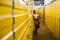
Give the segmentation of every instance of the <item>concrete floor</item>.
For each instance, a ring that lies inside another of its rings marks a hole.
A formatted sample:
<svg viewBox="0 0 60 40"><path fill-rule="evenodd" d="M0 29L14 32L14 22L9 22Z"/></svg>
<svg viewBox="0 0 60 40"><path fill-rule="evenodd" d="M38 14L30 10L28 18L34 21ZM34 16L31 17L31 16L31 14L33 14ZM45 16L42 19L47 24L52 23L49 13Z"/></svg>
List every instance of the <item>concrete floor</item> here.
<svg viewBox="0 0 60 40"><path fill-rule="evenodd" d="M37 32L37 36L34 32L33 39L34 40L57 40L53 34L48 28L49 27L47 27L42 23L41 22L40 27Z"/></svg>

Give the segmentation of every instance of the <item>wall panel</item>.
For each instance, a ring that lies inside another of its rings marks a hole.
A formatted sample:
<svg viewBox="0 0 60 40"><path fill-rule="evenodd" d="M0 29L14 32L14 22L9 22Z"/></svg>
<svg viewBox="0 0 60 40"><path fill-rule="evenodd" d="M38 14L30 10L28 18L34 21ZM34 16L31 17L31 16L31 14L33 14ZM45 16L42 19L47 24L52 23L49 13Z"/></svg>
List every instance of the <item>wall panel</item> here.
<svg viewBox="0 0 60 40"><path fill-rule="evenodd" d="M59 9L60 5L59 2L55 1L54 2L46 6L45 9L46 10L45 13L45 20L46 24L51 31L55 36L57 39L58 37L58 40L59 40L59 23L58 21L60 17L60 13L59 15L60 11L60 7Z"/></svg>

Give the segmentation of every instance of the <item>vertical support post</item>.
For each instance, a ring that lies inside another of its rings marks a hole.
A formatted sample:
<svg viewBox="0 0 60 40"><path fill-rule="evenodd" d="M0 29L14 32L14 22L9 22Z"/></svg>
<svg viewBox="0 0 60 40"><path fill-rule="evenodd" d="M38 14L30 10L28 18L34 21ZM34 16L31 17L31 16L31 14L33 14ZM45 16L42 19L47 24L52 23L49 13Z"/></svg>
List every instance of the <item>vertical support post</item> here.
<svg viewBox="0 0 60 40"><path fill-rule="evenodd" d="M15 23L14 18L14 0L12 0L12 28L13 36L13 40L15 39L15 35L14 28L14 21Z"/></svg>
<svg viewBox="0 0 60 40"><path fill-rule="evenodd" d="M45 23L45 0L44 1L43 12L43 23Z"/></svg>

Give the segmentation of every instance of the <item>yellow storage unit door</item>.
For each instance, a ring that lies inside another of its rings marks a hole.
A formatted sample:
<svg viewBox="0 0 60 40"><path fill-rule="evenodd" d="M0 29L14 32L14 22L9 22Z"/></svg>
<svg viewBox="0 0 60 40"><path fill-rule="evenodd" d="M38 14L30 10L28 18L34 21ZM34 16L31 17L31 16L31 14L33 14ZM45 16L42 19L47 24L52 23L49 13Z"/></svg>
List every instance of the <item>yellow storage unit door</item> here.
<svg viewBox="0 0 60 40"><path fill-rule="evenodd" d="M19 1L19 0L14 0L15 4L14 2L14 8L20 10L26 10L27 12L27 8L24 6L26 5L22 6Z"/></svg>
<svg viewBox="0 0 60 40"><path fill-rule="evenodd" d="M55 1L44 8L46 8L45 14L46 12L45 16L45 20L48 27L53 33L56 37L57 38L59 39L59 32L60 20L59 22L60 18L60 5L58 1Z"/></svg>
<svg viewBox="0 0 60 40"><path fill-rule="evenodd" d="M30 22L28 22L27 27L24 34L26 35L24 36L23 34L24 38L22 36L23 40L27 40L28 36L29 26Z"/></svg>
<svg viewBox="0 0 60 40"><path fill-rule="evenodd" d="M7 6L11 7L12 5L12 0L0 0L0 5Z"/></svg>
<svg viewBox="0 0 60 40"><path fill-rule="evenodd" d="M56 2L56 35L59 40L60 33L59 33L60 21L60 6L59 2Z"/></svg>
<svg viewBox="0 0 60 40"><path fill-rule="evenodd" d="M12 30L12 19L11 11L11 7L10 3L11 5L11 0L7 1L8 0L0 0L0 39L7 39L8 37L7 38L8 32L9 34Z"/></svg>
<svg viewBox="0 0 60 40"><path fill-rule="evenodd" d="M60 1L60 0L56 0L56 1Z"/></svg>
<svg viewBox="0 0 60 40"><path fill-rule="evenodd" d="M27 40L32 40L31 36L32 38L31 33L32 32L30 28L31 26L29 23L27 34Z"/></svg>
<svg viewBox="0 0 60 40"><path fill-rule="evenodd" d="M41 18L42 17L43 19L43 8L40 8L39 13Z"/></svg>
<svg viewBox="0 0 60 40"><path fill-rule="evenodd" d="M27 24L27 20L28 20L28 14L27 11L25 11L24 9L21 9L21 8L17 9L14 10L14 16L15 16L15 25L14 25L14 30L15 30L15 40L19 39L18 40L23 40L23 38L24 38L25 34L24 34L25 33L24 30ZM22 32L24 32L23 35L22 35ZM22 35L22 36L21 35Z"/></svg>
<svg viewBox="0 0 60 40"><path fill-rule="evenodd" d="M16 32L16 35L17 36L15 40L19 39L18 40L24 40L24 37L28 28L28 24L27 23L22 26L22 28L19 29L19 33L18 32ZM21 33L20 33L20 30L21 30ZM18 34L18 35L17 35Z"/></svg>
<svg viewBox="0 0 60 40"><path fill-rule="evenodd" d="M28 15L26 14L21 14L23 15L19 14L17 14L22 16L19 16L15 17L15 26L14 24L15 28L14 26L15 29L23 22L28 18Z"/></svg>

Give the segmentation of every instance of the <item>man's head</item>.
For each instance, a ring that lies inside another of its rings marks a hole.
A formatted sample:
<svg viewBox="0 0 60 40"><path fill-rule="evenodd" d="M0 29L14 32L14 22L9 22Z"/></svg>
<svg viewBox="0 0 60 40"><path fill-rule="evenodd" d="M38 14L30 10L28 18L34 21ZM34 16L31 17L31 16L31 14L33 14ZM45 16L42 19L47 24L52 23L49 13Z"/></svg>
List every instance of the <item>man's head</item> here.
<svg viewBox="0 0 60 40"><path fill-rule="evenodd" d="M34 9L34 12L33 10L34 14L36 14Z"/></svg>

